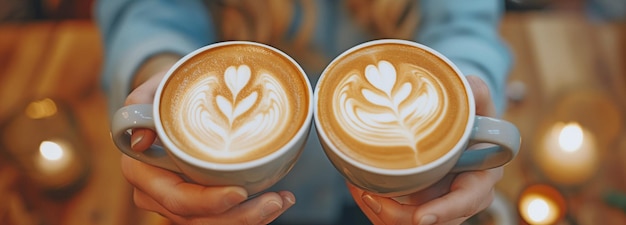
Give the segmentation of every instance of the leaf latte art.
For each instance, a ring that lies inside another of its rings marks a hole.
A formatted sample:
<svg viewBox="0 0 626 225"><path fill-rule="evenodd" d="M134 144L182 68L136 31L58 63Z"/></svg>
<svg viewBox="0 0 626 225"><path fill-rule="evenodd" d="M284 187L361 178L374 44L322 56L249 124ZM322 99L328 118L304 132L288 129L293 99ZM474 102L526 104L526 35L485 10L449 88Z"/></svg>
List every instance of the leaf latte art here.
<svg viewBox="0 0 626 225"><path fill-rule="evenodd" d="M209 76L193 84L182 99L181 105L187 108L180 117L180 123L187 125L182 128L183 134L188 137L187 144L195 149L200 149L208 156L216 158L236 158L245 155L274 140L271 134L279 135L285 128L290 121L283 119L292 113L285 87L272 75L266 71L251 71L251 67L244 65L231 66L226 69L222 76ZM217 92L220 88L226 91ZM258 75L253 77L253 73Z"/></svg>
<svg viewBox="0 0 626 225"><path fill-rule="evenodd" d="M405 43L392 43L372 41L355 47L346 51L332 61L325 69L317 84L316 91L316 126L326 152L339 152L343 155L364 165L387 169L409 169L431 163L445 156L455 147L466 131L469 117L470 107L464 82L455 68L443 58L420 47Z"/></svg>
<svg viewBox="0 0 626 225"><path fill-rule="evenodd" d="M417 144L437 127L431 124L438 124L442 122L442 112L446 110L447 95L441 91L443 87L436 78L425 69L412 65L402 65L402 79L398 79L398 71L389 61L381 60L375 65L367 65L363 71L354 71L339 82L333 97L334 114L343 129L359 142L373 146L405 146L413 150L415 164L423 164L420 159L420 152Z"/></svg>

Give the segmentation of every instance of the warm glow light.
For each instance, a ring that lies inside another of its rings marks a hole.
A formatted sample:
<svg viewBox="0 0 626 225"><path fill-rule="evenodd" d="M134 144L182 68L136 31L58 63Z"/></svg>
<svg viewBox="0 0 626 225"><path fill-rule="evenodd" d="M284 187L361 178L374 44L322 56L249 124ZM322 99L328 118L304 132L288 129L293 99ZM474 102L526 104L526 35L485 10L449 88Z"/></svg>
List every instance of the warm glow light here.
<svg viewBox="0 0 626 225"><path fill-rule="evenodd" d="M54 142L50 141L43 141L40 145L39 150L42 157L48 160L54 161L59 160L63 157L64 153L64 151L62 147L58 144Z"/></svg>
<svg viewBox="0 0 626 225"><path fill-rule="evenodd" d="M521 216L528 224L535 225L543 225L554 224L562 218L566 210L565 201L559 191L547 185L537 184L539 185L532 185L525 189L520 196L518 208Z"/></svg>
<svg viewBox="0 0 626 225"><path fill-rule="evenodd" d="M57 112L57 107L55 103L52 99L48 98L46 98L41 100L32 102L26 107L26 111L25 112L28 117L34 119L40 119L52 116L56 114Z"/></svg>
<svg viewBox="0 0 626 225"><path fill-rule="evenodd" d="M35 159L35 163L38 169L44 174L53 175L67 172L67 171L76 160L75 156L72 152L71 144L66 141L62 139L54 139L50 140L46 140L41 142L39 146L39 153Z"/></svg>
<svg viewBox="0 0 626 225"><path fill-rule="evenodd" d="M533 199L529 204L527 209L529 218L533 222L539 223L543 222L549 217L550 213L550 208L548 204L544 199L538 198L537 199Z"/></svg>
<svg viewBox="0 0 626 225"><path fill-rule="evenodd" d="M553 224L559 217L560 210L556 204L546 196L540 194L535 193L526 195L521 199L520 206L520 212L522 213L522 217L530 224L535 224L539 225L548 224Z"/></svg>
<svg viewBox="0 0 626 225"><path fill-rule="evenodd" d="M566 185L576 185L581 184L594 176L599 167L600 160L597 142L594 134L579 123L574 120L569 122L557 122L547 128L545 132L540 132L541 136L537 144L537 148L533 149L533 157L539 167L547 178L559 184Z"/></svg>
<svg viewBox="0 0 626 225"><path fill-rule="evenodd" d="M579 124L575 123L570 123L564 126L560 132L558 139L559 146L566 152L574 152L579 150L583 143L583 139L584 137L583 132Z"/></svg>

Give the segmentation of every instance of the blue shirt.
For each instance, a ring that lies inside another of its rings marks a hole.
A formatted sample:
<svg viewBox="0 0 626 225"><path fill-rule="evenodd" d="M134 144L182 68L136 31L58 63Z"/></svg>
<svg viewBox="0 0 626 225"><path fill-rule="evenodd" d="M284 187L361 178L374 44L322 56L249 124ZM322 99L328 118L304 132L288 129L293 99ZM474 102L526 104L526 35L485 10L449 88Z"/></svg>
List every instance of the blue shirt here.
<svg viewBox="0 0 626 225"><path fill-rule="evenodd" d="M218 41L215 21L203 1L182 0L106 0L97 2L96 16L105 44L105 64L102 79L102 83L109 100L109 112L112 113L123 105L124 101L130 90L132 76L142 62L152 55L167 52L184 55L200 47ZM505 103L504 92L505 83L511 64L511 55L499 35L498 28L503 9L503 1L495 0L422 0L417 4L413 4L419 12L420 23L412 40L430 47L440 52L454 62L464 74L479 76L488 84L499 115L503 112ZM272 189L293 191L298 202L277 220L284 222L301 221L322 224L336 219L344 204L353 204L342 178L328 160L322 151L314 127L301 158L291 172ZM313 1L317 6L314 31L310 40L318 49L328 62L343 51L355 45L374 38L359 27L340 1L330 0ZM294 4L296 15L290 25L290 30L300 25L299 18L302 5ZM307 70L314 87L321 70Z"/></svg>

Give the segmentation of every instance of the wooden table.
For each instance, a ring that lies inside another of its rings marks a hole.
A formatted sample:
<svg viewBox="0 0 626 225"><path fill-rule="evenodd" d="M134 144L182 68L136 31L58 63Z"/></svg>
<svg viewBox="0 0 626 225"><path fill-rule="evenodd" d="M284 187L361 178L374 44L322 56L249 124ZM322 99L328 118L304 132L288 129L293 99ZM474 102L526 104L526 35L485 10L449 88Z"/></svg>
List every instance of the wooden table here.
<svg viewBox="0 0 626 225"><path fill-rule="evenodd" d="M523 139L523 145L519 156L507 166L505 176L496 188L511 206L515 207L519 195L529 184L544 183L555 186L567 196L569 216L579 224L626 224L626 217L623 211L606 204L602 197L609 190L626 191L626 133L624 129L626 102L626 26L615 24L593 24L574 14L532 14L508 14L502 26L502 34L509 43L516 59L510 81L525 85L527 91L523 100L509 103L509 107L504 117L519 126ZM168 224L161 216L137 209L132 203L132 190L120 173L119 154L110 140L104 95L99 88L99 76L102 64L102 45L97 29L91 21L64 21L27 24L5 24L0 26L0 121L5 121L23 110L24 105L31 101L49 98L66 103L77 123L88 157L90 172L85 184L63 200L52 200L37 192L38 188L23 186L31 184L5 154L0 157L0 224L37 224L42 221L52 224ZM531 156L541 136L537 135L545 118L560 118L554 107L577 93L593 93L601 98L591 98L591 104L599 107L591 110L601 116L589 116L597 119L585 120L600 138L601 165L589 181L575 187L557 185L544 177ZM518 222L523 223L515 211ZM611 129L599 129L603 126ZM45 213L51 210L56 213Z"/></svg>

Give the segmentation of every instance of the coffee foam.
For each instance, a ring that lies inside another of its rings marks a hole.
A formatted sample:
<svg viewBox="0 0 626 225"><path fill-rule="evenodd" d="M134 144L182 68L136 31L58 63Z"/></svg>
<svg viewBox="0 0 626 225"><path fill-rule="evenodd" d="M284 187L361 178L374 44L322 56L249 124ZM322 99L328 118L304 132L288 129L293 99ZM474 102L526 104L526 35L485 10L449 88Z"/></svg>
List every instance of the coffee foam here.
<svg viewBox="0 0 626 225"><path fill-rule="evenodd" d="M444 155L453 147L463 134L469 110L462 81L455 75L455 71L443 61L433 55L418 48L396 44L386 44L367 47L347 55L331 64L325 73L318 94L318 117L328 136L338 149L357 160L377 167L395 169L412 167L429 163Z"/></svg>
<svg viewBox="0 0 626 225"><path fill-rule="evenodd" d="M192 58L175 71L173 76L165 87L164 96L171 96L162 98L162 105L167 107L161 107L162 120L165 130L176 145L191 155L209 161L224 163L232 163L248 161L271 153L287 143L295 134L306 118L308 104L307 87L298 68L287 59L276 53L257 46L228 46L210 50Z"/></svg>

